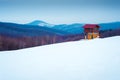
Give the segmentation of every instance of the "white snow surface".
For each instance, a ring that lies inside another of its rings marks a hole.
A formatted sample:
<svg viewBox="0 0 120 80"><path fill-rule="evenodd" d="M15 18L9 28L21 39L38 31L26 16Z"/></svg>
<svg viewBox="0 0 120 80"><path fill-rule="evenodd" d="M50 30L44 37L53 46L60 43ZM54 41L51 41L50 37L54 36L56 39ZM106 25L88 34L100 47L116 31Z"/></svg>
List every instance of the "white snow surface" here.
<svg viewBox="0 0 120 80"><path fill-rule="evenodd" d="M0 52L0 80L120 80L120 36L116 36L116 37L107 38L103 39L85 40L72 42L62 43L44 46L31 48L13 51L10 51Z"/></svg>

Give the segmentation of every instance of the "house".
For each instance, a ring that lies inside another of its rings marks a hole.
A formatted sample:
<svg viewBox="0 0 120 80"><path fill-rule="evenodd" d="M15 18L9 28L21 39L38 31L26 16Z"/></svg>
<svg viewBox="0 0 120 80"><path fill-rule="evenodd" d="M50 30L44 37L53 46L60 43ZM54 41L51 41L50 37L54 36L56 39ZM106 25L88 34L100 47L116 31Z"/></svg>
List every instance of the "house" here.
<svg viewBox="0 0 120 80"><path fill-rule="evenodd" d="M85 39L91 39L99 37L99 30L100 26L96 24L86 24L86 26L85 24L83 28L84 28Z"/></svg>

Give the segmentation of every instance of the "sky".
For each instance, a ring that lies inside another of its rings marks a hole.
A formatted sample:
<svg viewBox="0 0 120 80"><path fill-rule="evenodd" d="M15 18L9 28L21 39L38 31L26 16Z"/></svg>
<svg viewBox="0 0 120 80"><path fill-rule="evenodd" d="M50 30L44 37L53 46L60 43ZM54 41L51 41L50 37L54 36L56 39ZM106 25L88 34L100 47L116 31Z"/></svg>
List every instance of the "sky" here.
<svg viewBox="0 0 120 80"><path fill-rule="evenodd" d="M120 21L120 15L119 17L120 11L120 4L119 6L120 0L0 0L0 21L5 22L23 23L27 23L31 22L35 20L42 20L52 24L60 24L64 23L68 24L71 23L100 23L111 22Z"/></svg>

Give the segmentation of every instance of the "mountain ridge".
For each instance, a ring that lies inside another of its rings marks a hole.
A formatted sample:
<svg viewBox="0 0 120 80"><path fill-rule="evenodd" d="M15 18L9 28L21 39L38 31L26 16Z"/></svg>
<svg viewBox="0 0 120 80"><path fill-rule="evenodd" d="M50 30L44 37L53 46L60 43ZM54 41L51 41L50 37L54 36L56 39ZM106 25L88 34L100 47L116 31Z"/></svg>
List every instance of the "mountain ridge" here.
<svg viewBox="0 0 120 80"><path fill-rule="evenodd" d="M35 20L29 23L27 23L27 25L31 25L42 26L47 26L51 27L55 25L51 24L50 24L44 21L40 20Z"/></svg>

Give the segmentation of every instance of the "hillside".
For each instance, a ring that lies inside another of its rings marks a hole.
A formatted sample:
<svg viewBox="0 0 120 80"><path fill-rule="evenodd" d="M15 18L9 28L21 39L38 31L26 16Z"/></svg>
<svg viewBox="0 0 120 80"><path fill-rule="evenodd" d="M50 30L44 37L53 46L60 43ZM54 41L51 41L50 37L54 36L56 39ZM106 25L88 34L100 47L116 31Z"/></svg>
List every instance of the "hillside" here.
<svg viewBox="0 0 120 80"><path fill-rule="evenodd" d="M47 27L40 26L26 25L20 24L10 23L0 22L0 51L7 50L13 50L25 48L37 46L51 44L66 41L61 37L64 36L68 35L68 33L63 31L57 30Z"/></svg>
<svg viewBox="0 0 120 80"><path fill-rule="evenodd" d="M120 80L120 48L120 36L116 36L116 37L107 38L103 39L85 40L73 42L63 43L38 47L27 49L12 51L10 51L0 52L0 80Z"/></svg>

